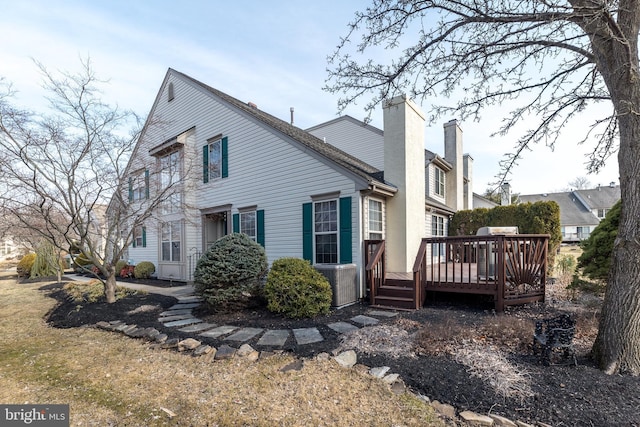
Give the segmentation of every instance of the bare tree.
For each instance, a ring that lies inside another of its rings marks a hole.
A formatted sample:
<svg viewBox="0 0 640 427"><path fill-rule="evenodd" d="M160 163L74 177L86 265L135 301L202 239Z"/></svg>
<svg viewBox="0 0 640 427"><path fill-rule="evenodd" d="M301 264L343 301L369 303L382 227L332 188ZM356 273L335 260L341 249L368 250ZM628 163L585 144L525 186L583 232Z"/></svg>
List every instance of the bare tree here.
<svg viewBox="0 0 640 427"><path fill-rule="evenodd" d="M133 203L127 196L127 163L133 150L141 128L139 119L134 113L109 106L101 100L99 87L103 82L96 77L89 61L82 62L82 71L76 74L62 72L53 74L37 63L44 77L44 87L50 95L51 114L37 115L16 108L10 104L11 89L6 85L0 101L0 185L4 191L0 195L0 210L11 215L13 232L24 238L46 240L61 251L68 251L70 247L77 247L88 261L95 265L104 281L107 302L115 302L116 279L115 264L123 257L132 238L134 228L153 215L157 207L168 195L171 189L167 187L153 192L143 202ZM147 181L156 182L155 177L151 176Z"/></svg>
<svg viewBox="0 0 640 427"><path fill-rule="evenodd" d="M618 236L598 334L592 353L607 373L624 372L640 375L640 230L637 220L640 215L640 77L638 70L638 34L640 26L640 2L636 0L545 0L489 0L485 1L403 0L374 0L372 6L357 14L331 58L326 90L342 94L338 107L343 108L365 95L370 96L369 109L399 92L408 92L412 97L433 99L440 94L445 100L460 93L458 105L435 107L436 114L455 110L463 118L478 118L481 109L513 101L515 106L505 117L499 133L505 133L521 122L529 127L502 165L505 177L520 156L534 143L542 142L552 146L558 142L563 128L572 119L584 120L583 111L593 103L608 102L613 113L587 124L584 135L561 135L569 144L589 141L594 144L588 168L595 172L617 149L621 186L622 212ZM377 53L380 47L386 48L379 63L365 57Z"/></svg>
<svg viewBox="0 0 640 427"><path fill-rule="evenodd" d="M581 190L582 189L587 189L591 187L592 185L588 178L584 177L576 177L576 178L568 183L571 189Z"/></svg>

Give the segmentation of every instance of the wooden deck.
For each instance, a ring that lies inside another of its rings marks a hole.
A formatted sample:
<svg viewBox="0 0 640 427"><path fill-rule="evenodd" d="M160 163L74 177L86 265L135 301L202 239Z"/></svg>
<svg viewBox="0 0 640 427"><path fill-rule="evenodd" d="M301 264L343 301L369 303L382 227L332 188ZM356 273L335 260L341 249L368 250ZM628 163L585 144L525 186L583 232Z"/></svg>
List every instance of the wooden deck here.
<svg viewBox="0 0 640 427"><path fill-rule="evenodd" d="M422 240L413 271L413 277L408 277L412 273L385 273L384 268L384 241L379 241L371 246L366 246L369 256L365 259L367 267L367 279L372 304L383 305L397 304L403 308L421 308L427 292L445 292L493 295L496 311L503 311L505 306L536 301L544 301L547 265L548 235L497 235L495 236L470 236L426 238Z"/></svg>

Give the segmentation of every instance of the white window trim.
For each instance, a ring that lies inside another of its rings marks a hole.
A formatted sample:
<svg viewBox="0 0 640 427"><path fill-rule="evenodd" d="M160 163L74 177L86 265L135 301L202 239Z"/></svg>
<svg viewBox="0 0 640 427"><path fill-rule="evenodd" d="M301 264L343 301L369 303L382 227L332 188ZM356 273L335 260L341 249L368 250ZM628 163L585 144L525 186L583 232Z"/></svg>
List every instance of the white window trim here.
<svg viewBox="0 0 640 427"><path fill-rule="evenodd" d="M339 228L340 226L339 222L340 216L339 208L340 204L338 198L329 197L335 195L335 192L330 195L318 196L313 199L312 207L313 221L313 256L314 264L323 264L338 263L340 259L340 232ZM329 231L316 231L316 206L325 203L330 203L335 202L336 219L335 220L335 230ZM333 262L319 262L317 250L317 237L322 235L335 235L336 260Z"/></svg>

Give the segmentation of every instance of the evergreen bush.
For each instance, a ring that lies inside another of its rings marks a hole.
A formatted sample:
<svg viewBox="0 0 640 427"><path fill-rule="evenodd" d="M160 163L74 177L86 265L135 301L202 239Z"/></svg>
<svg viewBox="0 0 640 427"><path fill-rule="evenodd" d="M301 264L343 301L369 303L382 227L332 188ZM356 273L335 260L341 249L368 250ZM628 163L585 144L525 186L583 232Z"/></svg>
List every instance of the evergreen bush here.
<svg viewBox="0 0 640 427"><path fill-rule="evenodd" d="M36 258L36 253L28 253L22 257L17 266L17 273L19 277L29 277L34 263Z"/></svg>
<svg viewBox="0 0 640 427"><path fill-rule="evenodd" d="M273 312L282 314L290 318L299 318L314 317L320 314L328 314L332 299L332 290L328 281L323 275L313 268L307 260L295 258L281 258L274 262L268 275L264 290L268 309Z"/></svg>
<svg viewBox="0 0 640 427"><path fill-rule="evenodd" d="M246 234L233 233L218 240L209 248L197 262L194 277L195 292L203 297L212 309L219 311L225 311L244 308L261 303L263 283L268 270L268 264L265 252L263 247L249 238Z"/></svg>
<svg viewBox="0 0 640 427"><path fill-rule="evenodd" d="M584 253L578 258L578 267L582 269L583 274L594 280L600 280L604 281L607 279L611 264L611 259L614 243L617 236L620 219L621 207L621 203L619 200L611 209L601 221L597 227L591 232L589 238L580 243Z"/></svg>
<svg viewBox="0 0 640 427"><path fill-rule="evenodd" d="M134 277L137 279L146 279L150 278L155 271L155 265L151 262L147 261L143 261L139 263L134 267Z"/></svg>

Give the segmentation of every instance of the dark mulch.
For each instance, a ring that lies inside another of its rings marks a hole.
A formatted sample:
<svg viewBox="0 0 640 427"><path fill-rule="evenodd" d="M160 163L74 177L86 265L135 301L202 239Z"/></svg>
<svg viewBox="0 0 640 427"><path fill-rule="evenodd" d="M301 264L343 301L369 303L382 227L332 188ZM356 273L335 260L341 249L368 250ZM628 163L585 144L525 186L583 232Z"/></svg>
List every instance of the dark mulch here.
<svg viewBox="0 0 640 427"><path fill-rule="evenodd" d="M388 356L359 354L359 362L369 366L389 366L392 372L399 374L413 391L454 406L460 411L471 410L480 413L491 412L511 418L530 422L539 421L556 426L640 426L640 377L603 375L584 354L579 356L579 366L562 365L544 366L528 351L515 351L509 357L511 362L529 372L535 397L524 401L502 398L484 381L471 375L465 366L456 362L448 354L392 358ZM47 320L52 326L66 328L94 324L99 321L120 320L143 327L155 327L171 337L186 338L191 334L182 334L171 328L164 328L158 320L158 314L177 302L174 298L152 294L130 296L113 304L99 303L79 307L67 300L56 284L41 288L58 301L57 307L48 314ZM203 320L220 325L224 324L271 329L289 329L316 326L326 339L320 343L297 347L291 337L283 349L304 357L334 350L339 344L339 335L325 325L329 323L349 319L368 310L368 305L363 303L350 306L310 320L285 320L261 308L228 314L208 314L203 311L197 313ZM401 312L399 317L428 325L432 325L450 318L461 320L471 327L487 317L495 315L489 306L465 302L444 300L432 301L430 307L414 312ZM511 309L505 316L513 315L532 318L550 313L545 307ZM223 340L201 340L215 346L230 343ZM271 350L258 347L255 340L251 343L260 350Z"/></svg>

